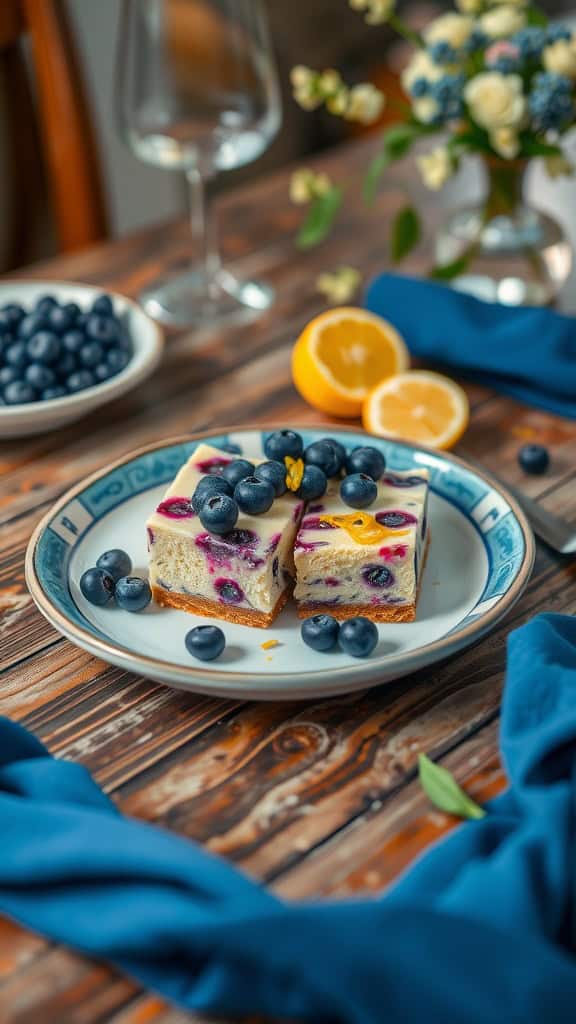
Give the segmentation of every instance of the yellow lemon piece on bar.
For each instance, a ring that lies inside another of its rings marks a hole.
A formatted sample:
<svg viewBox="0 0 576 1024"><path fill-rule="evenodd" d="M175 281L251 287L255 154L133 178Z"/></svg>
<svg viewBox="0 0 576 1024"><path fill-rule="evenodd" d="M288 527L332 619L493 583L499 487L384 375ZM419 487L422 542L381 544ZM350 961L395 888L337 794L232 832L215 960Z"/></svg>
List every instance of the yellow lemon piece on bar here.
<svg viewBox="0 0 576 1024"><path fill-rule="evenodd" d="M307 325L294 346L292 357L292 373L295 386L303 398L311 405L325 413L342 418L351 418L360 416L364 399L377 383L409 368L409 354L404 341L392 325L377 315L357 307L340 307L323 312Z"/></svg>
<svg viewBox="0 0 576 1024"><path fill-rule="evenodd" d="M466 393L456 382L440 374L429 371L415 371L396 375L380 382L365 399L362 415L363 425L366 430L375 435L400 439L439 449L448 449L454 446L464 432L469 422L469 405Z"/></svg>

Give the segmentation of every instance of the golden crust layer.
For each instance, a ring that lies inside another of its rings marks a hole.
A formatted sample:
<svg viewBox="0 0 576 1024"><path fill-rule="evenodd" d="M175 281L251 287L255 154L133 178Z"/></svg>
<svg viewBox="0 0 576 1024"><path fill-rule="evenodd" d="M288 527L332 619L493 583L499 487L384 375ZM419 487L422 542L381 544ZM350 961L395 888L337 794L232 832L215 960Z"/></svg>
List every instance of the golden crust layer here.
<svg viewBox="0 0 576 1024"><path fill-rule="evenodd" d="M263 628L268 628L273 622L289 598L292 589L289 585L283 592L273 610L268 613L260 612L256 610L223 604L194 596L166 590L157 586L153 586L152 591L154 601L160 606L171 607L191 613L211 618L218 618L238 624Z"/></svg>
<svg viewBox="0 0 576 1024"><path fill-rule="evenodd" d="M410 622L416 619L416 604L400 606L375 606L370 604L364 605L358 604L340 605L336 606L329 604L316 603L312 606L308 605L299 605L297 611L298 617L304 619L317 614L328 614L339 620L345 620L357 616L364 616L374 622Z"/></svg>

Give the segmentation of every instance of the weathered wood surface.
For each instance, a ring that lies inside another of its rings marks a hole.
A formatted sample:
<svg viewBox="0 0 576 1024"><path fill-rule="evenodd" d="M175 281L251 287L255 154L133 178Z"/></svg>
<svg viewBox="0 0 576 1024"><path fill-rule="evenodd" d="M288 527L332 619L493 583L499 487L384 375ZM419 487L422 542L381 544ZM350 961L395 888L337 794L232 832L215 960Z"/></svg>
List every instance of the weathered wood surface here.
<svg viewBox="0 0 576 1024"><path fill-rule="evenodd" d="M359 695L307 704L256 705L171 692L96 660L64 641L36 612L23 583L25 545L36 522L63 489L122 453L158 437L241 422L316 423L321 418L298 399L289 379L289 349L304 322L320 308L313 281L321 268L351 261L369 274L384 265L388 219L403 197L406 168L398 168L378 201L377 214L365 212L359 199L349 207L331 243L307 255L295 255L290 238L298 216L286 200L287 172L271 176L226 198L222 205L225 250L240 272L265 274L279 290L275 309L259 322L224 333L173 337L162 369L136 392L74 426L45 437L0 444L0 710L32 728L55 753L84 763L125 811L191 836L270 883L286 898L380 892L416 855L454 823L431 808L415 782L415 763L420 750L441 758L478 799L486 799L505 785L497 754L498 715L508 631L540 610L576 612L576 569L539 545L535 571L527 592L503 625L467 653L408 678ZM178 1024L201 1019L174 1010L101 965L92 964L4 921L0 923L0 1024ZM576 425L471 386L472 424L458 449L566 516L573 515ZM132 294L164 266L187 258L187 231L183 224L147 231L139 236L30 269L30 275L94 281ZM532 437L550 445L554 466L544 478L523 478L514 461L519 443ZM365 143L332 153L321 162L333 175L351 179L366 159ZM426 251L414 258L412 270L425 267Z"/></svg>

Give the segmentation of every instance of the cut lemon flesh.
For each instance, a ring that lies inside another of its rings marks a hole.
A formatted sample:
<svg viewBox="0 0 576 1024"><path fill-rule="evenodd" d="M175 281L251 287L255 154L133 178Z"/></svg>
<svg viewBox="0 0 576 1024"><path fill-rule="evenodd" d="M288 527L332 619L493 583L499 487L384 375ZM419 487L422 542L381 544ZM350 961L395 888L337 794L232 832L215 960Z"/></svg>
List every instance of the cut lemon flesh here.
<svg viewBox="0 0 576 1024"><path fill-rule="evenodd" d="M342 307L324 312L310 322L300 336L293 349L292 372L295 386L304 399L310 404L328 414L345 418L360 416L363 401L370 390L383 379L406 370L409 365L409 355L405 343L392 325L376 315L356 307Z"/></svg>
<svg viewBox="0 0 576 1024"><path fill-rule="evenodd" d="M469 422L469 404L466 394L458 384L443 375L427 371L415 371L396 375L381 382L370 392L364 403L362 416L364 428L373 434L397 438L439 449L449 449L460 439Z"/></svg>

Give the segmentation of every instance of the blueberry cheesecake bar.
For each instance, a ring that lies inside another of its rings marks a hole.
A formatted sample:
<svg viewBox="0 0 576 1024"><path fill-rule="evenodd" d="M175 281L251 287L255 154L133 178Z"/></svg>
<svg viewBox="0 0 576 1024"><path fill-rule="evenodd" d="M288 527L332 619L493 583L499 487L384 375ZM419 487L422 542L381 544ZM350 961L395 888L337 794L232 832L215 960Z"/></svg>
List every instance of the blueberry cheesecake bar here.
<svg viewBox="0 0 576 1024"><path fill-rule="evenodd" d="M291 594L294 574L294 542L304 506L303 499L286 488L286 464L275 459L248 461L202 443L179 472L147 522L150 582L154 599L158 604L242 624L265 627L270 625Z"/></svg>
<svg viewBox="0 0 576 1024"><path fill-rule="evenodd" d="M341 619L362 615L376 622L408 622L414 620L420 583L428 546L428 472L422 469L399 472L386 472L383 461L370 464L370 453L379 454L375 449L365 448L349 455L347 467L349 474L341 480L332 479L323 498L308 505L297 535L295 547L296 584L295 594L300 618L324 612Z"/></svg>

